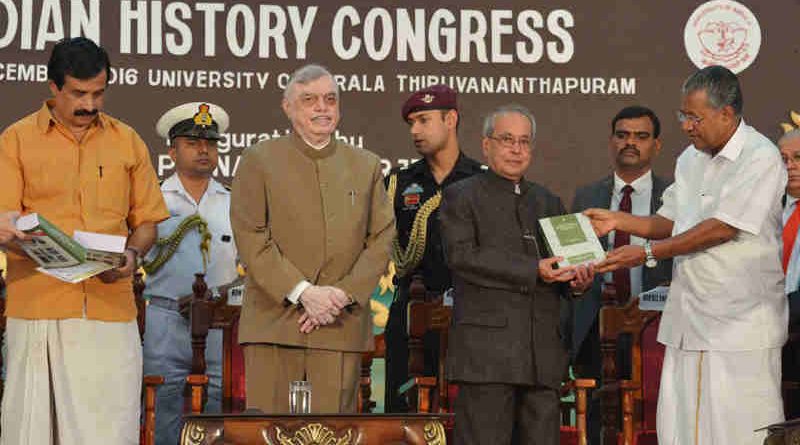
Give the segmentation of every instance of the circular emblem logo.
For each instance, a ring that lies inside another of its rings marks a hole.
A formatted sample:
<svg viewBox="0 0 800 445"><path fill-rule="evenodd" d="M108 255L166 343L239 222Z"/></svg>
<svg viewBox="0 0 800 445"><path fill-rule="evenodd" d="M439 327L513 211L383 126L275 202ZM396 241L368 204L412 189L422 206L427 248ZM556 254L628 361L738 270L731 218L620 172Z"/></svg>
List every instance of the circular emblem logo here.
<svg viewBox="0 0 800 445"><path fill-rule="evenodd" d="M684 42L687 53L692 62L700 69L710 65L721 65L726 67L736 74L746 69L755 59L761 46L761 29L755 16L747 7L733 0L714 0L705 3L696 8L686 24L684 32Z"/></svg>

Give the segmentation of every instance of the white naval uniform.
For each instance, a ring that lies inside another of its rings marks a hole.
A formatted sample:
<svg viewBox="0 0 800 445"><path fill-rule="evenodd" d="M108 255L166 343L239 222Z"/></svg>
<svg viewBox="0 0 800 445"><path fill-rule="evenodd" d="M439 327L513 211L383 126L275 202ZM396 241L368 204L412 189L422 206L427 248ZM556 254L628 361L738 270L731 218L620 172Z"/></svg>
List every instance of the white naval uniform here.
<svg viewBox="0 0 800 445"><path fill-rule="evenodd" d="M158 388L156 406L156 444L171 444L177 443L182 423L183 395L185 379L191 371L192 352L189 322L175 310L158 305L152 300L147 309L144 349L144 375L163 375L166 382ZM186 217L198 213L205 219L212 237L205 280L210 288L229 283L237 278L237 252L229 220L230 192L219 183L212 179L198 204L185 189L176 173L163 182L161 189L171 217L158 225L159 238L169 236ZM201 237L196 229L192 229L186 235L169 261L153 274L147 277L145 296L177 301L182 296L191 295L195 272L203 272L203 263L200 247ZM207 371L209 378L206 412L220 412L221 406L222 331L213 328L208 334L206 351ZM151 260L155 253L153 248L147 258Z"/></svg>

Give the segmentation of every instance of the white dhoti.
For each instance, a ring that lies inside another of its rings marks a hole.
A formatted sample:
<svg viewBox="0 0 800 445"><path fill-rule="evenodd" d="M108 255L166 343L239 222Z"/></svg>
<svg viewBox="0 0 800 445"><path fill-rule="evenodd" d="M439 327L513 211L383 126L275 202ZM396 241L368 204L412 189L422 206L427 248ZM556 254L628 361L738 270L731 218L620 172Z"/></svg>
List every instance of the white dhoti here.
<svg viewBox="0 0 800 445"><path fill-rule="evenodd" d="M667 346L665 355L659 392L657 419L658 442L662 445L748 445L761 444L766 437L766 431L757 432L753 430L784 420L781 392L781 348L746 351L686 351Z"/></svg>
<svg viewBox="0 0 800 445"><path fill-rule="evenodd" d="M142 370L141 346L136 322L107 322L83 319L51 320L26 320L9 318L7 322L7 342L8 346L7 377L2 403L2 434L0 445L138 444Z"/></svg>

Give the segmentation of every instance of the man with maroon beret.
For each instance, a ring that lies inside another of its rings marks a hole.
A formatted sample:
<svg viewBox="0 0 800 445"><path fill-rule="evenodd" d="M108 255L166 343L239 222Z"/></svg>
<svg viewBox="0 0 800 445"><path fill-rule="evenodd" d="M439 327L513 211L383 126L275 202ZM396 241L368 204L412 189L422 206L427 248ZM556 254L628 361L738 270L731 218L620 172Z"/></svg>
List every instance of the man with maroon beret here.
<svg viewBox="0 0 800 445"><path fill-rule="evenodd" d="M385 332L387 349L386 356L386 412L403 412L408 410L408 402L397 391L408 379L408 365L409 357L407 327L407 308L411 278L416 274L422 275L427 290L444 294L451 286L451 277L445 263L439 224L438 209L442 191L446 186L483 171L481 164L465 155L459 148L457 130L460 118L458 110L456 91L445 85L434 85L411 94L402 108L402 116L408 125L414 146L423 158L406 167L394 168L386 179L388 194L394 206L397 234L393 244L392 259L396 268L396 289ZM425 375L435 376L438 369L438 336L430 333L425 339ZM413 238L412 227L415 223L420 229Z"/></svg>

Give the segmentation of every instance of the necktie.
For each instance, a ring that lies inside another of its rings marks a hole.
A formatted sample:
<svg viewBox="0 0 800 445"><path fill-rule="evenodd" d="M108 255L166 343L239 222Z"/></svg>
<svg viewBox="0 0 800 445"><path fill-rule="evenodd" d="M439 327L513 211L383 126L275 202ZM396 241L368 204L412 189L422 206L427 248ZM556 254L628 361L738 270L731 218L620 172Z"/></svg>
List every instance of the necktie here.
<svg viewBox="0 0 800 445"><path fill-rule="evenodd" d="M797 206L797 202L795 202L795 208L791 215L784 226L782 237L783 239L783 254L782 261L784 273L786 272L796 238L797 238L798 228L800 228L800 207Z"/></svg>
<svg viewBox="0 0 800 445"><path fill-rule="evenodd" d="M622 268L613 272L613 280L615 287L618 300L619 303L624 303L628 301L630 297L630 268ZM632 202L631 195L634 190L631 185L625 185L622 189L622 196L618 210L621 212L631 213L632 209ZM630 243L630 233L617 230L614 236L614 249ZM800 220L800 216L797 218Z"/></svg>

